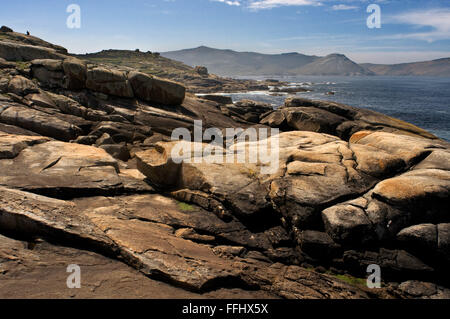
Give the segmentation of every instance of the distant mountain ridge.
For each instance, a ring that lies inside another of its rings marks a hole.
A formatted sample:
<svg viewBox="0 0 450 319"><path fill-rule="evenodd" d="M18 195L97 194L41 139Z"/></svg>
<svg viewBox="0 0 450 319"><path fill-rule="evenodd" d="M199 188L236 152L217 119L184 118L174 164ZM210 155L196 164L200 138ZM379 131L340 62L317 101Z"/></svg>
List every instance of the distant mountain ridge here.
<svg viewBox="0 0 450 319"><path fill-rule="evenodd" d="M305 55L297 52L278 54L265 54L253 52L241 52L211 48L204 46L195 48L161 53L162 56L179 61L191 66L201 65L207 67L210 72L223 76L252 76L285 75L346 75L350 76L367 75L418 75L441 76L450 76L450 58L423 62L388 65L368 64L358 64L342 54L335 53L322 57Z"/></svg>
<svg viewBox="0 0 450 319"><path fill-rule="evenodd" d="M374 64L360 64L362 66L378 75L386 75L409 76L437 76L450 77L450 58L443 58L430 61L419 62L388 65Z"/></svg>
<svg viewBox="0 0 450 319"><path fill-rule="evenodd" d="M188 65L194 66L199 65L206 66L211 73L225 76L248 75L286 74L291 70L306 65L320 58L318 57L305 55L297 53L276 54L272 55L250 52L238 52L230 50L221 50L202 46L197 48L170 52L160 53L165 57L183 62Z"/></svg>

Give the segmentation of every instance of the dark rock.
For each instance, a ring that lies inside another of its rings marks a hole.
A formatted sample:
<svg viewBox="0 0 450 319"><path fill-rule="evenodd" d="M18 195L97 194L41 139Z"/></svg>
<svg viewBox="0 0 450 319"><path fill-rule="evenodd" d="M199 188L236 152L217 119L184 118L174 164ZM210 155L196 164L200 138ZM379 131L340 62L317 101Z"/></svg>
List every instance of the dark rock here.
<svg viewBox="0 0 450 319"><path fill-rule="evenodd" d="M11 125L17 126L27 130L29 130L42 135L52 137L60 140L67 141L73 140L82 133L82 130L78 127L65 121L49 117L46 113L36 110L17 105L15 105L7 108L0 113L0 122Z"/></svg>
<svg viewBox="0 0 450 319"><path fill-rule="evenodd" d="M103 149L114 158L124 161L128 161L130 158L130 154L126 145L122 144L113 144L115 145L108 144L104 144L100 146L99 147Z"/></svg>
<svg viewBox="0 0 450 319"><path fill-rule="evenodd" d="M310 257L315 258L321 260L330 260L336 256L339 251L339 246L331 238L329 235L323 232L307 230L308 231L302 231L298 238L298 243L301 250Z"/></svg>
<svg viewBox="0 0 450 319"><path fill-rule="evenodd" d="M416 257L402 250L390 250L382 248L377 252L365 251L367 252L347 251L344 254L344 263L346 268L358 275L366 275L366 270L368 266L374 264L380 266L383 280L400 280L410 278L432 278L434 270Z"/></svg>
<svg viewBox="0 0 450 319"><path fill-rule="evenodd" d="M273 110L272 105L265 103L260 103L255 101L249 100L242 100L237 102L233 105L225 105L221 106L222 113L228 116L236 117L248 122L257 123L259 122L261 115Z"/></svg>
<svg viewBox="0 0 450 319"><path fill-rule="evenodd" d="M117 143L123 142L127 142L131 143L134 141L143 141L148 137L152 135L150 128L140 125L135 125L127 123L109 122L101 122L96 126L94 127L90 135L94 135L100 138L104 133L108 133L113 140Z"/></svg>
<svg viewBox="0 0 450 319"><path fill-rule="evenodd" d="M0 41L0 56L8 61L29 61L37 59L63 59L67 56L59 52L53 48L31 45Z"/></svg>
<svg viewBox="0 0 450 319"><path fill-rule="evenodd" d="M101 145L110 144L115 144L114 140L111 137L108 133L104 133L101 137L96 140L96 143L95 143L97 147Z"/></svg>
<svg viewBox="0 0 450 319"><path fill-rule="evenodd" d="M309 89L308 89L300 87L276 87L272 89L271 88L270 92L274 92L279 93L277 92L286 93L295 93L304 92L308 92L311 90Z"/></svg>
<svg viewBox="0 0 450 319"><path fill-rule="evenodd" d="M10 28L6 26L2 26L0 29L0 32L4 32L4 33L8 32L12 32L14 31Z"/></svg>
<svg viewBox="0 0 450 319"><path fill-rule="evenodd" d="M196 66L194 70L200 75L204 76L208 76L208 69L206 67L202 66Z"/></svg>
<svg viewBox="0 0 450 319"><path fill-rule="evenodd" d="M401 283L398 288L401 291L409 297L420 299L450 299L450 289L445 288L437 285L433 283L416 281L411 280Z"/></svg>
<svg viewBox="0 0 450 319"><path fill-rule="evenodd" d="M86 88L98 92L120 97L132 98L134 96L133 91L129 82L125 74L122 72L116 70L103 68L104 67L95 67L88 70L87 73Z"/></svg>
<svg viewBox="0 0 450 319"><path fill-rule="evenodd" d="M69 58L64 60L62 66L64 71L65 77L64 88L72 90L77 90L84 89L86 86L87 74L87 70L86 63L78 59L73 58Z"/></svg>
<svg viewBox="0 0 450 319"><path fill-rule="evenodd" d="M9 62L2 58L0 58L0 69L15 68L16 66L17 65L13 62Z"/></svg>
<svg viewBox="0 0 450 319"><path fill-rule="evenodd" d="M220 95L213 95L209 94L211 95L204 95L198 96L202 99L204 99L216 102L220 104L232 104L233 102L232 98L230 96Z"/></svg>
<svg viewBox="0 0 450 319"><path fill-rule="evenodd" d="M404 229L397 234L397 239L402 247L407 250L425 258L426 260L440 268L447 269L450 264L450 224L446 223L447 224L440 224L436 225L432 224L425 224L415 225Z"/></svg>
<svg viewBox="0 0 450 319"><path fill-rule="evenodd" d="M262 124L268 124L273 127L278 127L283 130L296 130L298 129L331 134L347 140L356 132L366 130L389 132L436 139L435 136L413 125L387 116L367 109L360 109L342 104L328 101L319 101L295 97L286 99L284 106L260 119Z"/></svg>
<svg viewBox="0 0 450 319"><path fill-rule="evenodd" d="M180 105L183 101L185 97L185 87L180 84L173 81L166 80L138 72L131 72L127 75L136 97L145 101L158 103L166 105Z"/></svg>
<svg viewBox="0 0 450 319"><path fill-rule="evenodd" d="M96 143L97 137L92 135L87 135L89 136L79 136L74 140L70 142L86 145L92 145Z"/></svg>
<svg viewBox="0 0 450 319"><path fill-rule="evenodd" d="M36 84L32 81L22 76L15 76L9 81L8 90L8 91L18 95L20 96L24 96L31 93L35 93L39 92L39 90Z"/></svg>

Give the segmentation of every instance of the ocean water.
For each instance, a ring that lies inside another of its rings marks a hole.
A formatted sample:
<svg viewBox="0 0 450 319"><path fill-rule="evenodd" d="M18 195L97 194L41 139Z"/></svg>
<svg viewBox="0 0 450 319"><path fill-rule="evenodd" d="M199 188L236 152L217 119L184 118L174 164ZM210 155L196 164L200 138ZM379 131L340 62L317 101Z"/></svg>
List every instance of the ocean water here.
<svg viewBox="0 0 450 319"><path fill-rule="evenodd" d="M445 140L450 141L450 78L426 77L390 77L378 76L356 77L321 76L302 76L300 77L251 77L259 80L267 78L271 78L288 82L292 85L296 85L311 89L311 92L297 93L297 96L314 99L329 100L357 107L370 109L414 124ZM265 92L246 92L248 93L231 94L234 102L246 98L273 104L275 108L282 105L287 95L281 96L272 96ZM334 96L325 94L330 91L335 92Z"/></svg>

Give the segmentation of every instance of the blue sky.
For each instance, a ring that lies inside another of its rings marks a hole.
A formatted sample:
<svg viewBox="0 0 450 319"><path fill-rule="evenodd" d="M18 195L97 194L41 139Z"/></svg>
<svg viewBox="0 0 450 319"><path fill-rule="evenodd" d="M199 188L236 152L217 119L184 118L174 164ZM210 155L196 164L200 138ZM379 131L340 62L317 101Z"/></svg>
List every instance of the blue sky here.
<svg viewBox="0 0 450 319"><path fill-rule="evenodd" d="M266 53L299 52L307 54L324 55L336 52L345 54L357 62L392 63L419 61L450 56L450 0L70 0L18 0L1 3L0 24L9 26L20 32L30 31L34 35L64 46L74 53L93 52L108 48L165 51L196 47L201 45L244 51L253 51ZM68 29L65 22L70 13L66 13L67 6L73 3L81 7L81 29ZM381 29L368 29L366 19L370 14L366 12L367 6L374 3L381 7Z"/></svg>

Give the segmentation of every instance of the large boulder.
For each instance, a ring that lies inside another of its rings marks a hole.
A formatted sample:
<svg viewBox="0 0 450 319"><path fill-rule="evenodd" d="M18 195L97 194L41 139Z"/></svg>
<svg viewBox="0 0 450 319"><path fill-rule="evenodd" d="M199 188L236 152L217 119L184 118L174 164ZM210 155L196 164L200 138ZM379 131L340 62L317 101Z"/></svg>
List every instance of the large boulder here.
<svg viewBox="0 0 450 319"><path fill-rule="evenodd" d="M338 103L327 101L312 100L295 97L286 99L285 104L272 113L268 114L262 118L260 123L279 128L286 131L299 129L303 130L326 133L337 136L343 139L347 140L355 133L364 130L377 131L381 131L418 137L424 137L430 139L437 139L434 135L413 125L371 110L353 107Z"/></svg>
<svg viewBox="0 0 450 319"><path fill-rule="evenodd" d="M39 89L37 85L32 81L27 78L23 77L24 76L17 75L12 78L9 82L8 87L8 91L17 95L24 96L31 93L35 93L39 92Z"/></svg>
<svg viewBox="0 0 450 319"><path fill-rule="evenodd" d="M76 90L84 89L86 87L87 71L86 63L76 58L68 58L62 61L50 59L39 59L31 61L31 73L34 78L38 79L42 86L53 88L62 88Z"/></svg>
<svg viewBox="0 0 450 319"><path fill-rule="evenodd" d="M424 256L428 260L439 265L443 268L447 268L450 264L450 223L437 224L439 225L429 224L423 224L411 226L400 231L397 235L397 239L404 248L415 253L420 256Z"/></svg>
<svg viewBox="0 0 450 319"><path fill-rule="evenodd" d="M206 67L202 66L196 66L194 70L200 75L203 76L208 76L208 69Z"/></svg>
<svg viewBox="0 0 450 319"><path fill-rule="evenodd" d="M222 95L205 94L205 95L198 96L202 99L204 99L216 102L220 104L224 104L224 105L228 104L232 104L233 102L232 98L230 96Z"/></svg>
<svg viewBox="0 0 450 319"><path fill-rule="evenodd" d="M405 294L407 298L420 299L450 299L450 289L438 285L434 283L428 282L423 282L415 280L409 280L404 282L399 285L399 290Z"/></svg>
<svg viewBox="0 0 450 319"><path fill-rule="evenodd" d="M329 298L338 298L355 296L363 299L367 296L361 289L347 285L333 277L310 272L295 266L286 266L279 263L273 264L258 260L251 257L258 255L255 251L247 255L244 248L219 244L221 235L229 233L230 240L240 237L232 234L243 229L243 225L235 221L225 223L209 212L194 206L177 203L173 200L159 195L136 195L112 198L101 197L75 200L77 206L84 216L88 217L100 229L119 246L122 259L130 265L138 265L140 271L150 277L165 278L170 282L194 291L211 291L230 285L270 291L274 295L287 298L320 298L325 295ZM206 245L201 241L205 237L192 236L187 240L175 229L187 229L210 233L210 237L217 238L211 245Z"/></svg>
<svg viewBox="0 0 450 319"><path fill-rule="evenodd" d="M116 96L120 97L133 98L133 91L129 82L126 76L123 72L117 70L109 69L102 67L95 67L88 70L87 73L86 88L94 91Z"/></svg>
<svg viewBox="0 0 450 319"><path fill-rule="evenodd" d="M22 44L9 42L0 41L0 57L1 57L9 61L31 61L37 59L57 59L61 60L66 58L67 56L55 50L56 49L41 46L29 45Z"/></svg>
<svg viewBox="0 0 450 319"><path fill-rule="evenodd" d="M260 174L270 163L239 163L236 156L232 162L226 162L224 156L228 151L216 148L217 161L214 155L209 158L198 158L208 145L204 144L197 147L193 144L188 144L187 149L191 148L194 152L190 154L193 158L189 163L183 162L180 169L173 170L171 153L174 143L161 143L153 150L139 156L156 170L156 174L161 177L170 174L171 179L157 178L146 169L141 171L157 184L165 182L168 187L181 186L194 190L198 190L208 193L212 197L228 203L233 212L241 217L265 214L270 211L269 207L275 207L291 224L304 229L320 220L320 212L315 208L357 192L366 192L377 180L354 169L357 165L347 144L333 137L314 133L302 132L288 132L269 139L269 146L278 139L279 143L280 156L271 163L275 167L271 175ZM258 143L238 143L229 151L239 153L246 149L250 152L255 152L267 141L263 140Z"/></svg>
<svg viewBox="0 0 450 319"><path fill-rule="evenodd" d="M65 75L65 79L64 88L71 90L77 90L86 88L87 72L87 67L85 62L75 58L68 58L63 61L62 66Z"/></svg>
<svg viewBox="0 0 450 319"><path fill-rule="evenodd" d="M370 265L378 265L381 269L382 273L381 276L384 281L389 280L401 281L413 277L424 279L429 279L433 278L434 269L413 255L403 250L394 250L382 248L374 251L366 251L364 252L351 250L344 253L344 262L347 268L353 270L353 272L359 275L366 276L367 274L367 267Z"/></svg>
<svg viewBox="0 0 450 319"><path fill-rule="evenodd" d="M178 83L172 81L159 78L138 72L129 72L128 77L136 97L145 101L158 103L166 105L178 105L182 104L185 96L185 87Z"/></svg>
<svg viewBox="0 0 450 319"><path fill-rule="evenodd" d="M10 28L6 26L2 26L0 29L0 32L7 33L13 32L14 31Z"/></svg>
<svg viewBox="0 0 450 319"><path fill-rule="evenodd" d="M31 61L31 71L32 77L38 79L41 85L42 86L52 88L59 88L63 87L64 75L62 67L62 60L42 59L38 59Z"/></svg>
<svg viewBox="0 0 450 319"><path fill-rule="evenodd" d="M100 137L105 133L109 134L115 143L126 142L131 143L135 141L142 141L151 136L152 132L150 128L146 126L134 124L106 121L102 121L97 124L92 130L90 134L95 136Z"/></svg>
<svg viewBox="0 0 450 319"><path fill-rule="evenodd" d="M127 191L151 191L150 187L146 184L141 179L122 174L119 170L118 162L103 149L74 143L36 140L42 143L33 142L29 137L24 138L25 142L17 145L16 150L10 151L11 155L6 154L0 164L3 169L0 178L0 184L7 187L25 190L61 198L78 197L82 195L103 194L110 195ZM0 135L0 139L6 142L13 140L20 140L19 137L8 135ZM15 154L13 160L7 159Z"/></svg>

